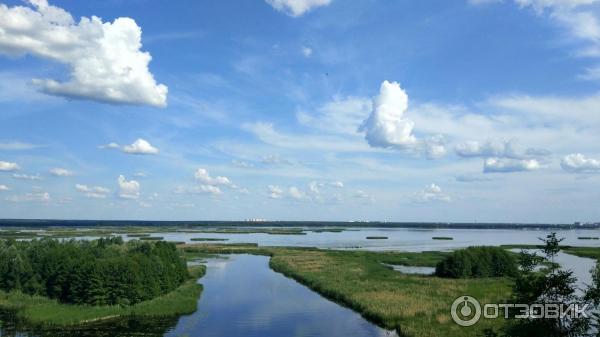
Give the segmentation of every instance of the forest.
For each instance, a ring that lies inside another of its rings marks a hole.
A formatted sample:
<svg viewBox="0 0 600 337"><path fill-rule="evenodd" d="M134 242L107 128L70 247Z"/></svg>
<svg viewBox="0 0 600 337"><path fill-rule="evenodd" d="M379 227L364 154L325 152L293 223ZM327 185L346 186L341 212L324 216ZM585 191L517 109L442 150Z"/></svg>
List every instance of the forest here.
<svg viewBox="0 0 600 337"><path fill-rule="evenodd" d="M189 276L185 260L180 254L174 244L163 242L143 242L136 240L125 243L121 237L86 241L45 239L26 241L4 240L0 241L0 289L7 292L16 291L32 295L39 295L58 300L63 303L93 305L131 305L154 298L172 291L181 285Z"/></svg>

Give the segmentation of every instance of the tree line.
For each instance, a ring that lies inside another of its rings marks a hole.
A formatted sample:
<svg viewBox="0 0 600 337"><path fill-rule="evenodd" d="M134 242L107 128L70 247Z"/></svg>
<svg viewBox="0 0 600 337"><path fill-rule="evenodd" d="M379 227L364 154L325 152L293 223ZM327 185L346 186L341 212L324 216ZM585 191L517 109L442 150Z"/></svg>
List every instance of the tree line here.
<svg viewBox="0 0 600 337"><path fill-rule="evenodd" d="M62 241L51 239L24 241L4 240L0 242L0 289L7 291L20 291L27 294L46 296L64 303L94 305L131 305L157 297L173 290L182 284L189 276L185 260L172 243L131 241L125 244L120 237L87 241L76 240Z"/></svg>

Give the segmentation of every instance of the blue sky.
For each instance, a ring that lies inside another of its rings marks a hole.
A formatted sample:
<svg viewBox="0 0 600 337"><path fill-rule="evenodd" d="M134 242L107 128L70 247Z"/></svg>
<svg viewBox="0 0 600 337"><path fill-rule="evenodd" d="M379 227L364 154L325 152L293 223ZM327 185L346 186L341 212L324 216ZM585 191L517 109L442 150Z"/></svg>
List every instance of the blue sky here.
<svg viewBox="0 0 600 337"><path fill-rule="evenodd" d="M0 217L19 218L208 220L215 219L435 221L562 222L600 221L600 86L600 0L343 1L339 0L158 1L14 1L0 0Z"/></svg>

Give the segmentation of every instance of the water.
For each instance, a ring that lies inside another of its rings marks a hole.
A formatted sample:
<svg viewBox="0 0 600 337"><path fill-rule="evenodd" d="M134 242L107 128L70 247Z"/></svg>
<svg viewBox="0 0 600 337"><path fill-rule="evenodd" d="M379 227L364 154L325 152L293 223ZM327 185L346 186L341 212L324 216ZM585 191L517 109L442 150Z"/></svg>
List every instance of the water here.
<svg viewBox="0 0 600 337"><path fill-rule="evenodd" d="M211 259L208 264L207 275L201 280L204 287L198 310L195 314L181 318L175 329L165 336L171 337L182 336L196 336L211 337L215 336L276 337L296 336L301 337L346 337L395 336L395 333L384 330L366 321L358 314L327 300L303 286L269 269L267 257L243 255L235 255L227 259Z"/></svg>
<svg viewBox="0 0 600 337"><path fill-rule="evenodd" d="M420 229L397 228L365 228L358 230L354 229L336 233L326 232L318 233L307 230L306 235L275 235L258 233L244 234L189 233L183 232L157 233L151 235L164 238L165 240L192 243L191 239L196 237L228 239L228 241L216 243L256 243L262 246L290 246L313 247L335 249L355 249L379 251L386 251L395 250L415 252L433 250L451 250L476 245L486 245L493 246L511 244L541 244L539 238L548 235L551 231L524 229ZM600 240L577 240L581 236L600 236L600 230L563 230L557 232L558 236L566 238L561 244L576 246L600 247ZM367 236L387 236L387 240L367 240ZM432 237L452 237L454 240L433 240ZM124 237L125 240L133 239Z"/></svg>

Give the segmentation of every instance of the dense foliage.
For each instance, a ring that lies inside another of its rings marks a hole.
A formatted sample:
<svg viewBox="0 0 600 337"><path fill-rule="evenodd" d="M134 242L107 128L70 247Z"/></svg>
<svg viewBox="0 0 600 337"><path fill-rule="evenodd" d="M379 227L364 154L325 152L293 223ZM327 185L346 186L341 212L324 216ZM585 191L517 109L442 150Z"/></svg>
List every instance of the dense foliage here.
<svg viewBox="0 0 600 337"><path fill-rule="evenodd" d="M436 265L436 275L440 277L459 278L499 277L506 276L515 276L519 273L516 260L512 254L504 249L496 247L469 247L469 248L458 250L454 252Z"/></svg>
<svg viewBox="0 0 600 337"><path fill-rule="evenodd" d="M0 289L7 291L20 291L28 294L45 296L66 303L96 305L130 305L152 299L173 290L182 284L189 277L185 262L173 244L162 242L151 243L135 241L124 243L121 238L108 238L91 241L60 241L49 239L16 242L12 240L0 241Z"/></svg>

